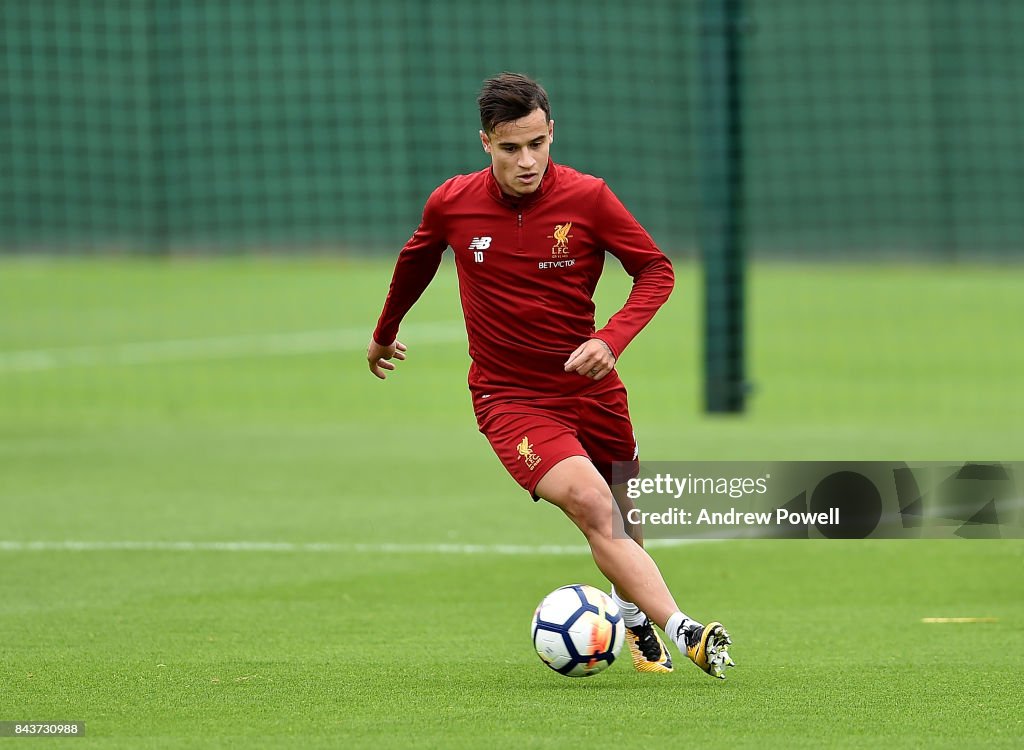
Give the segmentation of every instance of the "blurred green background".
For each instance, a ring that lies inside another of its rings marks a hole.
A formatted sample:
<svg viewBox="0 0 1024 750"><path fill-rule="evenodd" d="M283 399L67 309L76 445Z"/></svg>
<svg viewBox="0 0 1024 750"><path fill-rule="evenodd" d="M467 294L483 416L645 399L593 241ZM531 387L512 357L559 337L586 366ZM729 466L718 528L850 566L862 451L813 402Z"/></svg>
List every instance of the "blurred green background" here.
<svg viewBox="0 0 1024 750"><path fill-rule="evenodd" d="M702 97L726 87L703 67L709 1L634 3L526 0L509 16L464 0L349 2L3 2L0 89L0 378L4 408L39 426L64 396L65 383L42 399L33 367L57 371L78 389L108 383L107 366L150 389L164 381L149 361L206 361L213 389L219 359L345 351L345 366L360 370L359 350L381 306L394 255L415 226L426 194L450 174L482 168L475 97L482 79L506 68L536 74L549 89L557 121L554 158L605 177L678 265L680 288L645 338L656 341L659 365L630 370L629 355L620 363L635 396L655 395L667 451L722 459L740 456L965 460L1021 458L1024 356L1017 342L1024 295L1024 181L1023 5L1006 2L782 0L730 0L740 52L741 127L730 142L743 152L743 233L749 250L746 378L752 387L747 420L718 421L700 416L702 252L697 246L703 174L725 155L701 152ZM628 291L611 267L600 315L612 314ZM444 346L461 335L453 308L441 318ZM88 413L101 422L107 413L100 398ZM109 398L128 398L134 389L122 383ZM346 382L336 397L347 399L360 392ZM676 443L694 424L700 436ZM757 419L777 440L751 428ZM223 395L227 404L255 391ZM456 288L446 263L447 294ZM418 394L423 409L437 395Z"/></svg>

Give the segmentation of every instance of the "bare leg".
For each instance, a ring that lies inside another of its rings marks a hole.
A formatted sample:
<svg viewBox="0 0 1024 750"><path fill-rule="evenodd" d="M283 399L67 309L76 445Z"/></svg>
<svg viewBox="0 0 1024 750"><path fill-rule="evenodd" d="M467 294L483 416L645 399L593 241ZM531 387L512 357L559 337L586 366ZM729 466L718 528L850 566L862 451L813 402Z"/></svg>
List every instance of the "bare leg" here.
<svg viewBox="0 0 1024 750"><path fill-rule="evenodd" d="M587 457L575 456L560 461L542 479L536 489L536 494L558 507L576 524L587 538L597 566L614 585L621 596L636 604L655 624L664 629L670 617L679 610L656 564L638 542L624 535L619 506L608 485Z"/></svg>
<svg viewBox="0 0 1024 750"><path fill-rule="evenodd" d="M641 525L637 524L631 524L626 520L628 512L636 507L634 501L627 496L627 484L611 485L611 490L620 512L625 531L639 546L644 547L643 529Z"/></svg>

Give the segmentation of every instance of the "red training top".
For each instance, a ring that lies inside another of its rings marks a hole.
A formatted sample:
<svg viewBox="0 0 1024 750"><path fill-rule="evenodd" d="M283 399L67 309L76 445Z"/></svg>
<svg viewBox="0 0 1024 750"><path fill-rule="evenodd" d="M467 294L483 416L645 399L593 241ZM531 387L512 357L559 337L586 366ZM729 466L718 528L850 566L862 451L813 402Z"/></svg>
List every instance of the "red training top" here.
<svg viewBox="0 0 1024 750"><path fill-rule="evenodd" d="M395 341L401 321L434 277L448 245L454 249L472 364L468 377L475 408L507 399L573 395L596 385L594 380L562 369L569 355L589 338L596 337L607 343L617 358L671 294L674 278L670 261L602 180L550 161L537 191L518 199L503 194L489 166L479 172L453 177L434 190L426 203L419 227L399 254L387 299L372 338L385 345ZM595 331L593 294L603 268L606 251L616 256L635 281L626 303L601 330ZM605 378L618 378L614 371Z"/></svg>

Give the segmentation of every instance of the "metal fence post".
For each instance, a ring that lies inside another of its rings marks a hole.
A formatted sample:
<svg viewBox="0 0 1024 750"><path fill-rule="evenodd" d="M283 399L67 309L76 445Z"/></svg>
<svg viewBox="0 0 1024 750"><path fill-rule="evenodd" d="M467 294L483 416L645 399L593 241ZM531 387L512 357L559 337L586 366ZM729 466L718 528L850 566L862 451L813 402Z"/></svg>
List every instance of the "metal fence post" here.
<svg viewBox="0 0 1024 750"><path fill-rule="evenodd" d="M699 236L704 272L704 355L705 409L710 412L742 412L745 408L747 385L745 375L745 254L743 230L743 201L744 175L742 117L742 0L702 0L700 10L698 147L700 194Z"/></svg>

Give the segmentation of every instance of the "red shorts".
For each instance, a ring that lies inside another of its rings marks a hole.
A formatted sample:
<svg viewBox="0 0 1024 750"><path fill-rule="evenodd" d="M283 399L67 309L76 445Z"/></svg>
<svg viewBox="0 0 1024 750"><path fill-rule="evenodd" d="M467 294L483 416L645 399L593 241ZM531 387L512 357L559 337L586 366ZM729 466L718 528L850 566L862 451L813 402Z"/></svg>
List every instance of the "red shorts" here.
<svg viewBox="0 0 1024 750"><path fill-rule="evenodd" d="M612 482L612 466L614 462L632 462L625 476L635 476L638 463L638 450L628 411L627 393L620 379L616 378L608 383L610 387L597 389L584 395L522 399L496 403L477 413L478 425L506 469L519 484L536 498L535 489L541 478L560 461L571 456L584 456L590 459L607 482Z"/></svg>

